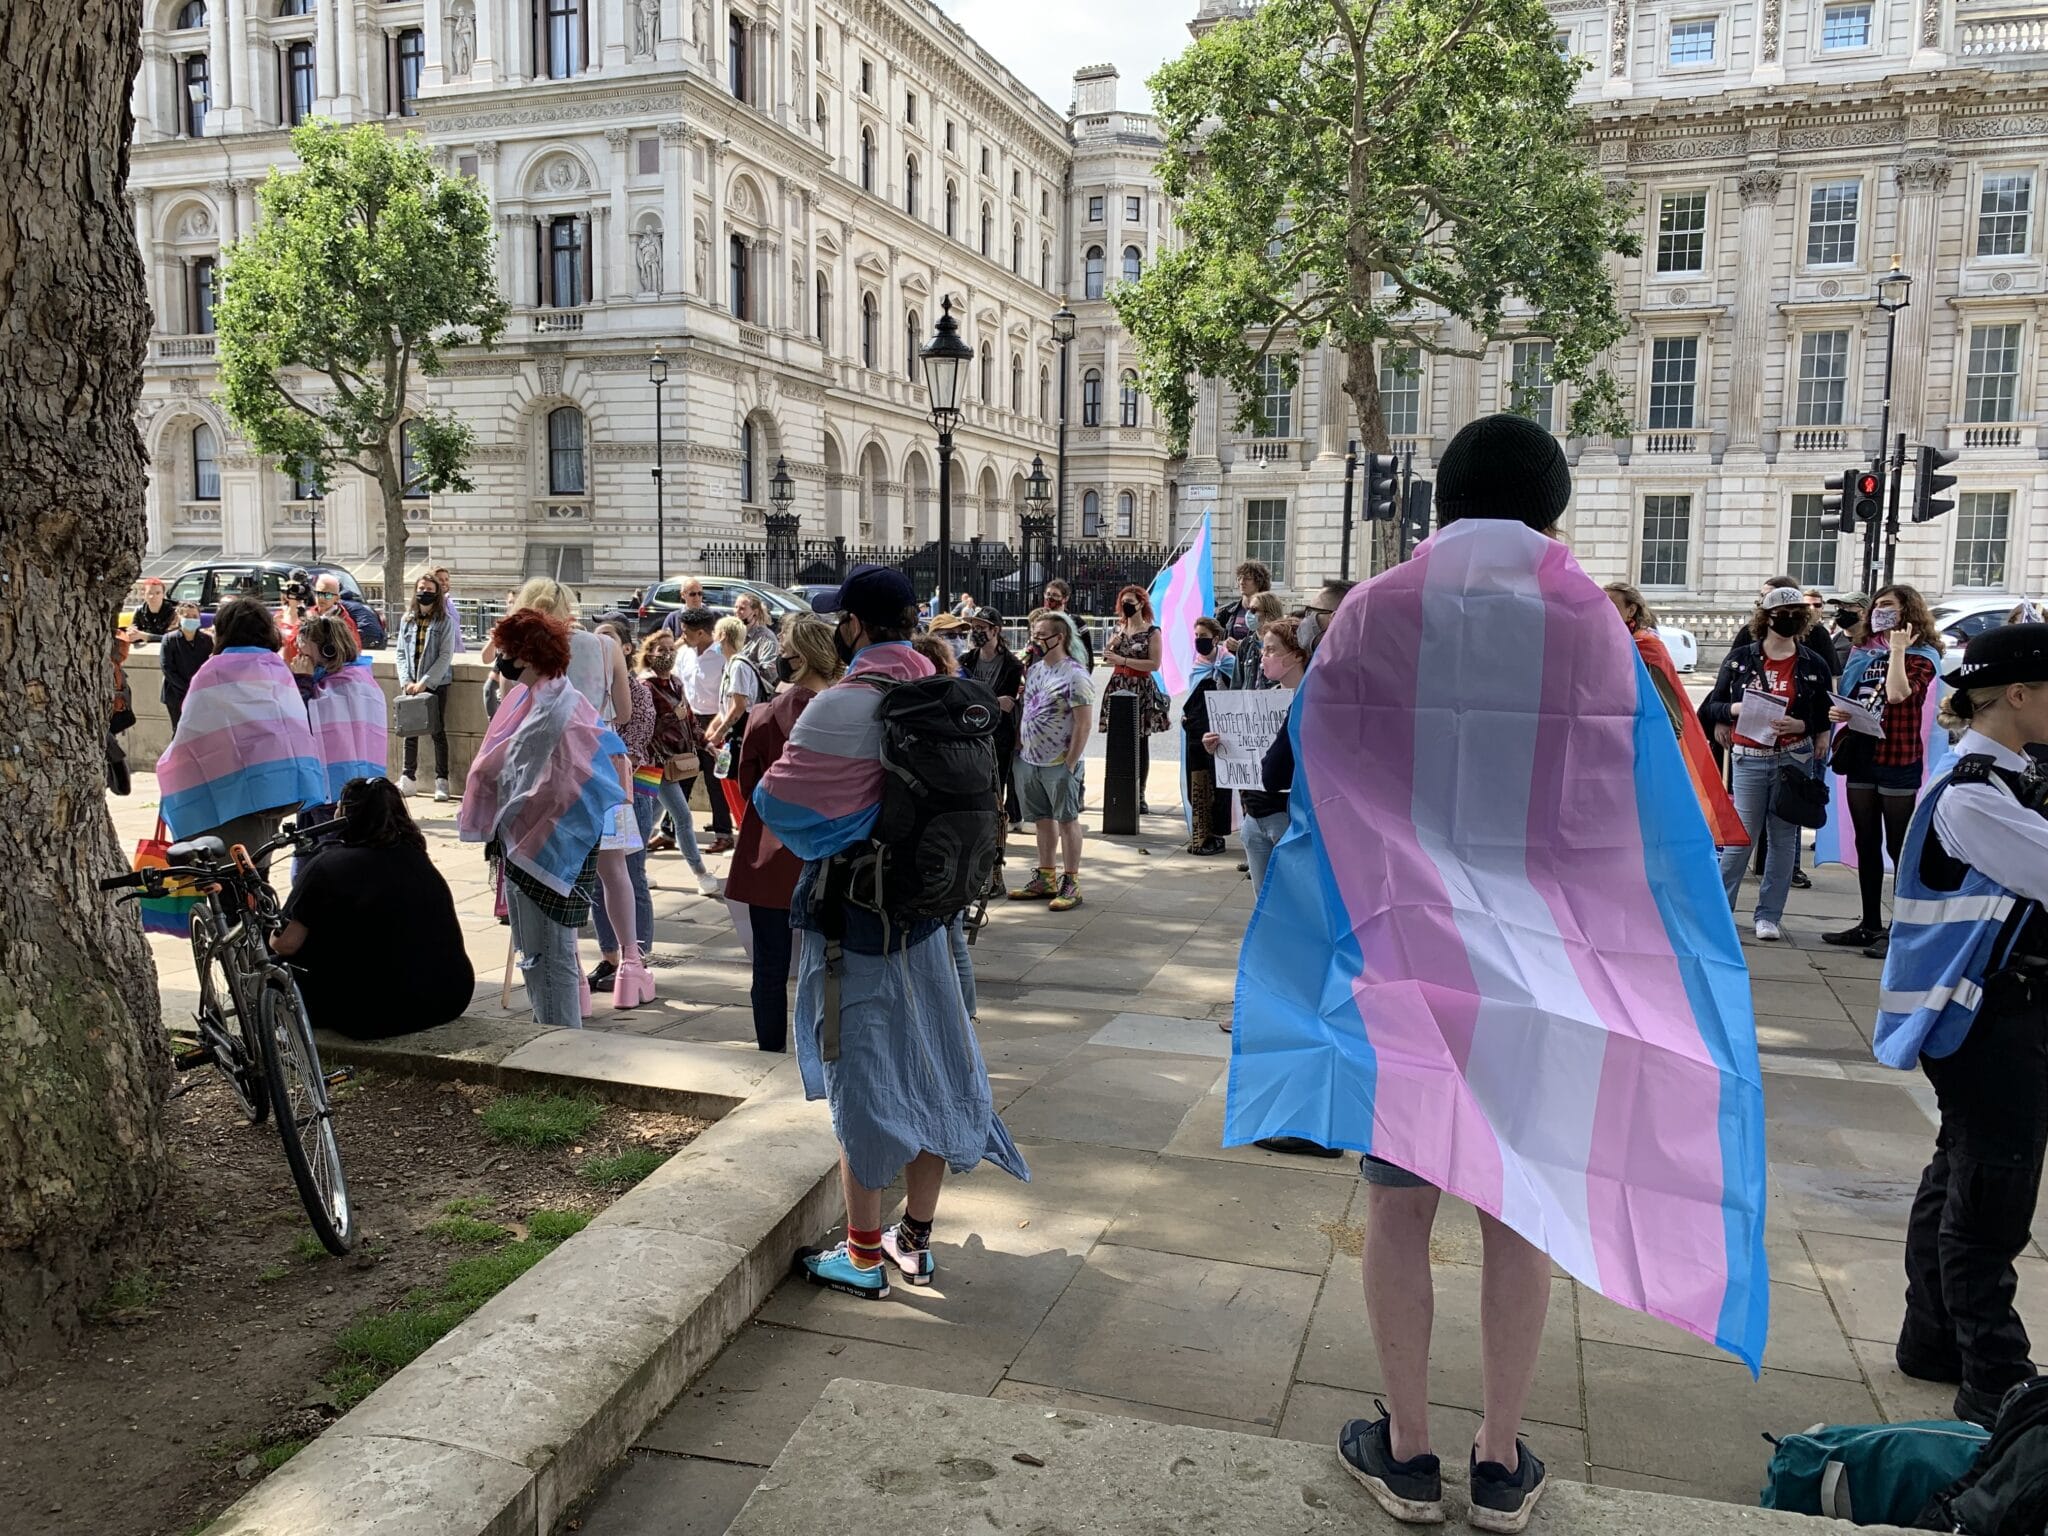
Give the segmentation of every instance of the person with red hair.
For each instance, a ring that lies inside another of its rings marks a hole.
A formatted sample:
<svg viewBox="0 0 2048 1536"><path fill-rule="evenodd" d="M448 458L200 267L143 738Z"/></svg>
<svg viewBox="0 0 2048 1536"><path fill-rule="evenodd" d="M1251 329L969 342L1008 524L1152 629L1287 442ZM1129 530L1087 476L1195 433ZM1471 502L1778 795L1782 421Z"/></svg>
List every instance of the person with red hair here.
<svg viewBox="0 0 2048 1536"><path fill-rule="evenodd" d="M599 842L626 798L611 760L624 745L566 675L571 661L571 633L563 619L525 607L508 614L493 630L494 664L509 687L470 770L458 824L462 841L484 843L487 856L501 863L508 909L526 988L538 1022L557 1027L579 1028L589 1002L577 955L577 933L589 916Z"/></svg>
<svg viewBox="0 0 2048 1536"><path fill-rule="evenodd" d="M1108 698L1125 693L1136 695L1139 702L1138 786L1141 812L1150 811L1145 799L1149 770L1149 737L1165 730L1169 723L1169 702L1157 676L1163 661L1163 642L1146 590L1129 584L1118 593L1116 625L1105 651L1115 670L1104 688L1098 729L1107 732L1109 720Z"/></svg>

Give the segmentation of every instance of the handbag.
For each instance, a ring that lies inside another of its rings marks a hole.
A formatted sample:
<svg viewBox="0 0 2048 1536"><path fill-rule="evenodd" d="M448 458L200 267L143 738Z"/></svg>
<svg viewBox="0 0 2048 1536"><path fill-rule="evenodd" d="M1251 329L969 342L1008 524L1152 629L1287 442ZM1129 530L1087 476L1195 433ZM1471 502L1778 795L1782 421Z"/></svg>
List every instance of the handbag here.
<svg viewBox="0 0 2048 1536"><path fill-rule="evenodd" d="M1771 813L1796 826L1811 830L1822 828L1827 824L1829 795L1824 779L1803 767L1789 764L1780 766L1772 795Z"/></svg>
<svg viewBox="0 0 2048 1536"><path fill-rule="evenodd" d="M393 731L400 736L409 738L432 735L439 729L440 699L436 693L427 691L416 694L401 694L394 700L393 717Z"/></svg>
<svg viewBox="0 0 2048 1536"><path fill-rule="evenodd" d="M109 730L106 736L106 771L110 793L123 796L130 794L132 789L132 778L128 758L117 734Z"/></svg>
<svg viewBox="0 0 2048 1536"><path fill-rule="evenodd" d="M143 927L146 932L185 938L190 932L191 913L202 898L188 881L172 881L166 885L166 894L160 897L144 894L139 900ZM166 868L169 864L165 822L159 814L152 836L138 841L131 867L137 871Z"/></svg>
<svg viewBox="0 0 2048 1536"><path fill-rule="evenodd" d="M672 783L693 781L700 773L700 762L693 752L670 756L664 760L662 765L664 782Z"/></svg>

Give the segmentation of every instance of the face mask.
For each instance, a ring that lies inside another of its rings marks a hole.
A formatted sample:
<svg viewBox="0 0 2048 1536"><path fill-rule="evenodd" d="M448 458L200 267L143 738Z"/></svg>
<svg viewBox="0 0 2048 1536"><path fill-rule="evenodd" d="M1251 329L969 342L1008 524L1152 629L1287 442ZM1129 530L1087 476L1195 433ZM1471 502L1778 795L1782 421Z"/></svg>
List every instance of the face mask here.
<svg viewBox="0 0 2048 1536"><path fill-rule="evenodd" d="M1197 636L1194 642L1195 648L1198 654L1205 656L1213 654L1215 647L1215 642L1213 638L1206 636Z"/></svg>
<svg viewBox="0 0 2048 1536"><path fill-rule="evenodd" d="M848 638L843 629L835 628L834 635L835 650L843 662L850 664L858 653L852 641Z"/></svg>
<svg viewBox="0 0 2048 1536"><path fill-rule="evenodd" d="M436 600L436 594L431 592L423 592L416 595L416 604L421 607L430 607Z"/></svg>
<svg viewBox="0 0 2048 1536"><path fill-rule="evenodd" d="M956 658L965 659L970 655L973 648L973 643L964 637L951 640L951 644Z"/></svg>
<svg viewBox="0 0 2048 1536"><path fill-rule="evenodd" d="M1861 620L1861 614L1853 611L1843 611L1837 613L1836 622L1836 627L1845 632L1854 629Z"/></svg>
<svg viewBox="0 0 2048 1536"><path fill-rule="evenodd" d="M1796 609L1773 613L1770 617L1769 622L1771 630L1780 636L1793 637L1802 633L1807 625L1807 617Z"/></svg>
<svg viewBox="0 0 2048 1536"><path fill-rule="evenodd" d="M522 662L510 656L500 655L494 663L497 672L506 679L517 682L525 669Z"/></svg>
<svg viewBox="0 0 2048 1536"><path fill-rule="evenodd" d="M1321 615L1312 609L1306 611L1299 621L1297 636L1304 648L1312 650L1319 636Z"/></svg>
<svg viewBox="0 0 2048 1536"><path fill-rule="evenodd" d="M1884 633L1898 627L1900 620L1898 612L1892 609L1878 609L1871 612L1870 627L1873 632Z"/></svg>
<svg viewBox="0 0 2048 1536"><path fill-rule="evenodd" d="M1139 605L1134 600L1125 600L1121 606L1121 613L1127 618L1136 616L1139 611Z"/></svg>
<svg viewBox="0 0 2048 1536"><path fill-rule="evenodd" d="M659 675L666 675L673 670L675 658L672 653L654 653L649 655L647 663L649 670Z"/></svg>
<svg viewBox="0 0 2048 1536"><path fill-rule="evenodd" d="M797 658L791 655L779 655L777 662L777 678L780 683L790 684L796 681L800 665Z"/></svg>
<svg viewBox="0 0 2048 1536"><path fill-rule="evenodd" d="M187 635L195 634L200 629L200 620L197 616L180 617L179 626L182 632Z"/></svg>

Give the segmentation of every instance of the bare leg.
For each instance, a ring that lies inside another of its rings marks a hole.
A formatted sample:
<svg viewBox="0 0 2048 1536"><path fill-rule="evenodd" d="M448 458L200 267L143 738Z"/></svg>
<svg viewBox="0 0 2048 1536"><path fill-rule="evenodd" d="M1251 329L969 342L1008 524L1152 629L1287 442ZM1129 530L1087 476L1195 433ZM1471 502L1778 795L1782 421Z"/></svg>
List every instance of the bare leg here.
<svg viewBox="0 0 2048 1536"><path fill-rule="evenodd" d="M1069 875L1078 876L1083 838L1082 823L1077 819L1070 822L1058 823L1058 829L1063 855L1063 872Z"/></svg>
<svg viewBox="0 0 2048 1536"><path fill-rule="evenodd" d="M934 1219L941 1187L947 1168L943 1158L930 1152L921 1152L905 1169L906 1196L905 1214L914 1221L929 1223Z"/></svg>
<svg viewBox="0 0 2048 1536"><path fill-rule="evenodd" d="M1373 1185L1367 1191L1368 1226L1361 1262L1366 1304L1390 1409L1390 1451L1396 1460L1405 1461L1431 1450L1428 1417L1428 1366L1433 1313L1433 1285L1429 1264L1429 1239L1441 1193L1431 1186L1401 1188Z"/></svg>
<svg viewBox="0 0 2048 1536"><path fill-rule="evenodd" d="M606 958L616 960L620 954L633 956L637 960L639 954L633 891L625 852L621 850L602 850L597 856L597 873L604 890L606 914L617 938L617 950L606 953Z"/></svg>
<svg viewBox="0 0 2048 1536"><path fill-rule="evenodd" d="M1512 1472L1517 1465L1516 1433L1534 1382L1550 1291L1550 1261L1545 1254L1503 1224L1482 1212L1483 1267L1480 1311L1484 1415L1477 1442L1478 1460L1497 1463Z"/></svg>
<svg viewBox="0 0 2048 1536"><path fill-rule="evenodd" d="M1049 870L1056 869L1057 849L1059 833L1059 823L1041 818L1034 825L1039 868Z"/></svg>
<svg viewBox="0 0 2048 1536"><path fill-rule="evenodd" d="M842 1154L841 1170L842 1182L850 1229L873 1231L881 1228L882 1191L871 1190L859 1184L851 1172L850 1165Z"/></svg>

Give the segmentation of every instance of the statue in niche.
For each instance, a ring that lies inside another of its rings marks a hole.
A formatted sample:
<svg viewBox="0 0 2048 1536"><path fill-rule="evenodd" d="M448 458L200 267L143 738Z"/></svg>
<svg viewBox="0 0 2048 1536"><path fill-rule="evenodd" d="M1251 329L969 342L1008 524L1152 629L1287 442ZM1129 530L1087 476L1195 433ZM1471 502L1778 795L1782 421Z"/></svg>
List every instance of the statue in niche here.
<svg viewBox="0 0 2048 1536"><path fill-rule="evenodd" d="M635 58L652 58L660 33L660 14L661 0L634 0L635 39L634 54Z"/></svg>
<svg viewBox="0 0 2048 1536"><path fill-rule="evenodd" d="M702 0L698 0L693 9L693 24L694 38L702 58L708 69L711 59L710 16L708 7Z"/></svg>
<svg viewBox="0 0 2048 1536"><path fill-rule="evenodd" d="M639 291L644 294L659 294L662 284L663 238L658 227L649 226L641 230L636 241L636 259L639 281Z"/></svg>
<svg viewBox="0 0 2048 1536"><path fill-rule="evenodd" d="M701 221L696 228L694 244L694 292L700 299L706 296L706 253L707 239Z"/></svg>
<svg viewBox="0 0 2048 1536"><path fill-rule="evenodd" d="M449 18L448 63L449 78L464 79L469 77L474 62L476 38L476 24L473 4L468 0L455 0Z"/></svg>

